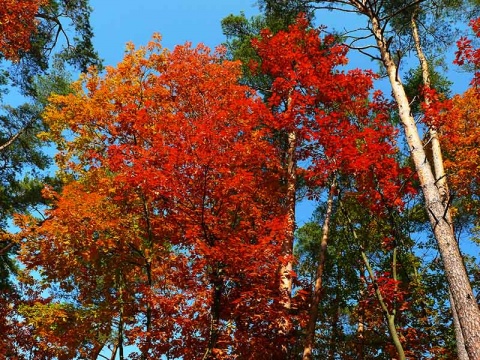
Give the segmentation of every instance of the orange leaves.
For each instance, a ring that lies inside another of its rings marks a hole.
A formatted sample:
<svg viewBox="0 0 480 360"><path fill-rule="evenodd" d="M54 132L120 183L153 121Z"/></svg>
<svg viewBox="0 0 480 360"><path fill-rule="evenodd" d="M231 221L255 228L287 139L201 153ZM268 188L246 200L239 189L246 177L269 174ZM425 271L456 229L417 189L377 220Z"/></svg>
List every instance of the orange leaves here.
<svg viewBox="0 0 480 360"><path fill-rule="evenodd" d="M263 62L258 67L273 78L269 108L255 95L256 91L239 83L240 64L226 60L222 52L212 53L205 47L178 46L171 52L164 50L156 39L144 48L136 49L130 45L123 61L102 76L92 71L76 83L72 95L53 97L44 117L51 130L47 136L59 146L58 164L64 175L64 187L59 194L48 188L45 193L52 205L44 222L36 226L24 222L22 258L28 270L42 269L42 277L55 282L65 294L75 294L81 307L89 307L110 332L121 331L129 342L138 344L142 353L190 359L200 358L209 350L221 354L231 353L247 359L264 352L276 357L280 342L286 341L285 334L279 336L278 319L285 317L285 309L279 299L278 266L281 261L293 262L291 254L281 254L293 221L288 216L284 190L285 174L281 134L294 131L298 151L292 158L312 161L306 178L312 189L323 186L326 179L337 174L351 176L355 181L355 189L369 207L378 210L386 201L401 208L398 192L403 172L395 161L394 128L387 123L389 107L379 96L369 100L374 75L358 70L343 72L337 68L346 62L346 50L328 37L322 39L302 19L288 31L273 36L265 32L255 46ZM45 339L56 334L40 333ZM293 302L303 302L305 293Z"/></svg>
<svg viewBox="0 0 480 360"><path fill-rule="evenodd" d="M455 193L462 196L475 196L480 194L480 190L479 186L480 182L479 174L480 154L480 114L479 107L480 101L476 89L470 89L462 95L458 95L452 99L452 108L448 115L448 121L445 121L441 129L441 137L442 145L446 151L446 157L445 164L449 177L449 182L450 186Z"/></svg>
<svg viewBox="0 0 480 360"><path fill-rule="evenodd" d="M240 64L228 61L205 47L180 46L168 53L156 40L144 48L135 49L131 46L122 62L115 68L109 68L103 78L93 72L82 78L71 95L53 97L44 117L51 127L50 138L56 141L61 151L59 165L68 181L60 194L51 193L53 207L48 212L48 219L29 233L22 255L28 268L44 267L46 277L65 285L63 289L70 292L74 288L83 304L97 304L100 298L108 299L109 309L102 309L105 318L123 316L136 321L125 322L126 336L141 344L141 350L160 354L167 349L173 357L199 358L207 345L211 318L216 316L221 324L258 323L257 342L264 345L271 340L274 330L268 308L277 295L276 268L284 223L278 198L279 184L275 148L266 140L268 133L261 123L272 116L252 89L239 84ZM242 333L233 326L220 326L217 344L213 348L220 352L238 345L234 338ZM247 314L239 312L253 303L258 305Z"/></svg>
<svg viewBox="0 0 480 360"><path fill-rule="evenodd" d="M47 2L44 0L2 0L0 8L0 53L6 58L10 60L18 60L19 53L28 51L30 47L30 36L36 30L37 24L35 17L40 7Z"/></svg>

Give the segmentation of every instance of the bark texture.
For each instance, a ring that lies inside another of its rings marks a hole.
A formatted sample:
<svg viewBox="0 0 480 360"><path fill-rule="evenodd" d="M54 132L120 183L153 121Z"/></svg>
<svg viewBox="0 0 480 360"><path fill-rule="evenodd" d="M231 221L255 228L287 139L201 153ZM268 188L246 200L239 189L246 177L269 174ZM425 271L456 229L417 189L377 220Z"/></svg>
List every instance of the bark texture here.
<svg viewBox="0 0 480 360"><path fill-rule="evenodd" d="M403 86L398 76L398 69L388 49L387 40L384 36L382 27L378 18L373 12L367 13L370 19L373 33L392 88L393 94L397 104L400 117L425 200L425 205L433 232L438 244L439 249L452 295L453 301L464 339L466 349L470 359L480 359L480 311L475 299L458 246L448 214L448 207L444 202L440 191L437 186L435 177L431 166L427 159L419 133L412 115L408 99Z"/></svg>

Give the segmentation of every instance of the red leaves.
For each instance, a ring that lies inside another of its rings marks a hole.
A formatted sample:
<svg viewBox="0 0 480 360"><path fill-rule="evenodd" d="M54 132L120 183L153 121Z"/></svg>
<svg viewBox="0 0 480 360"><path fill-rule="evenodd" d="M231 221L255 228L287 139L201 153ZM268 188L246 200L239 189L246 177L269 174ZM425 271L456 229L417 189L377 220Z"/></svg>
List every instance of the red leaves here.
<svg viewBox="0 0 480 360"><path fill-rule="evenodd" d="M475 49L472 44L472 40L465 37L461 37L457 42L457 47L458 49L455 54L456 56L454 63L455 63L461 66L468 64L473 66L475 70L474 78L472 80L471 85L478 88L480 84L480 75L478 71L480 64L480 49ZM480 18L470 20L470 25L476 36L480 38Z"/></svg>
<svg viewBox="0 0 480 360"><path fill-rule="evenodd" d="M120 331L144 353L192 359L199 358L208 350L227 356L228 351L246 359L260 353L278 357L279 345L290 335L279 330L279 319L293 320L294 316L286 313L279 292L278 266L293 263L293 256L282 248L294 224L288 213L284 182L289 176L285 168L284 134L294 134L298 144L291 161L309 161L311 166L304 173L312 194L332 176L347 177L352 180L348 187L373 213L382 213L386 206L401 208L406 172L396 163L395 130L388 121L389 105L378 93L370 99L374 74L360 70L342 71L338 68L346 63L346 49L328 36L321 39L318 31L309 28L304 18L288 30L274 35L264 31L254 45L262 61L256 68L272 77L271 95L266 106L256 95L254 90L239 84L240 66L203 47L179 46L170 54L155 41L136 51L131 46L124 60L115 68L109 68L104 78L92 72L77 83L73 94L54 97L44 117L52 129L50 136L62 151L59 163L66 183L60 194L46 191L53 205L45 222L26 231L22 258L28 269L42 268L45 279L57 281L65 293L75 292L82 307L92 308L99 321L108 325L106 332ZM303 310L304 291L291 303ZM94 342L95 338L82 327L83 336ZM294 272L286 272L285 277L294 278Z"/></svg>
<svg viewBox="0 0 480 360"><path fill-rule="evenodd" d="M346 63L346 47L335 42L334 37L328 36L322 39L318 30L308 28L309 24L305 18L301 17L286 31L281 31L274 35L267 31L262 32L261 38L252 41L261 59L258 69L272 77L271 95L268 100L273 112L272 122L267 124L276 131L295 132L298 144L297 161L307 161L311 164L304 174L313 195L318 187L322 187L334 173L354 176L360 199L376 213L382 212L386 204L401 208L403 204L401 189L411 189L404 185L408 172L400 167L395 159L396 155L395 141L396 131L389 121L390 104L384 100L378 91L370 100L370 94L375 76L372 72L355 69L347 72L342 71L338 68Z"/></svg>
<svg viewBox="0 0 480 360"><path fill-rule="evenodd" d="M0 9L0 51L8 60L18 60L19 53L30 50L30 39L33 32L36 31L37 25L35 17L40 7L46 3L46 0L3 0Z"/></svg>
<svg viewBox="0 0 480 360"><path fill-rule="evenodd" d="M421 106L424 112L424 121L428 126L432 126L436 129L448 122L450 117L450 113L452 109L452 103L449 99L445 99L445 98L442 94L438 94L435 89L428 88L424 87L422 90L423 96L425 100L422 102Z"/></svg>
<svg viewBox="0 0 480 360"><path fill-rule="evenodd" d="M173 357L200 358L210 342L211 319L220 323L214 346L218 354L228 348L247 356L260 351L255 346L245 348L237 338L248 338L259 347L267 348L275 336L275 321L283 309L270 307L278 295L277 270L280 245L284 236L285 218L279 201L278 162L275 149L266 139L268 134L261 122L270 119L270 114L253 90L239 84L240 66L211 53L206 47L179 46L171 53L164 52L158 43L154 42L146 48L131 50L117 68L110 68L103 80L93 73L84 78L73 95L54 98L46 116L52 127L52 137L64 148L62 170L74 174L75 180L66 185L61 193L53 197L54 207L49 213L49 219L30 236L23 254L25 263L31 268L45 266L45 276L60 281L71 279L83 304L95 304L98 298L108 298L109 308L104 310L105 320L122 316L126 319L151 319L124 323L126 333L131 342L140 341L142 351L161 354L168 351ZM41 249L42 256L31 256L34 248ZM69 130L70 136L63 139L64 130Z"/></svg>

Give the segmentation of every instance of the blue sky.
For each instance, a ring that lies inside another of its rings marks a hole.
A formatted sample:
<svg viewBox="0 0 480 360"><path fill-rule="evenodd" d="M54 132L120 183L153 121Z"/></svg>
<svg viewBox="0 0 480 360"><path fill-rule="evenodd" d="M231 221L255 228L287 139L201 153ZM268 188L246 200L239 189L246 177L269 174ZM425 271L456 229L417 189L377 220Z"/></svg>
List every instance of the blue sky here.
<svg viewBox="0 0 480 360"><path fill-rule="evenodd" d="M102 0L91 0L92 12L91 21L94 31L94 45L105 65L116 65L123 58L126 42L133 42L136 46L145 45L156 31L162 35L162 46L171 49L188 41L194 45L201 43L213 48L223 43L226 39L221 30L221 20L230 14L239 14L243 11L248 18L259 13L255 0L210 0L206 1L188 0L167 1L163 0L157 1L150 0L136 1L119 0L115 2ZM314 207L313 204L302 203L297 212L298 222L303 223L309 220Z"/></svg>
<svg viewBox="0 0 480 360"><path fill-rule="evenodd" d="M94 45L106 65L116 65L123 57L126 42L132 42L137 46L146 44L151 38L153 33L160 33L163 39L162 43L164 47L171 49L176 45L190 41L195 45L201 42L212 48L224 42L225 38L222 33L220 23L222 19L232 13L237 15L242 11L249 17L258 13L256 0L209 0L205 1L191 0L139 0L135 1L119 0L114 1L104 0L90 0L93 9L91 20L95 35L94 40ZM336 13L327 13L317 16L317 23L325 23L330 27L341 29L345 26L351 27L357 20L351 16L347 18ZM351 53L352 66L357 67L378 69L377 65L359 54ZM297 219L300 225L308 220L314 207L312 203L303 203L297 210ZM452 76L457 83L456 91L462 91L467 85L466 77L458 75ZM390 93L389 89L383 88L386 93Z"/></svg>
<svg viewBox="0 0 480 360"><path fill-rule="evenodd" d="M123 58L126 42L133 42L136 46L145 45L156 31L162 35L162 46L171 49L176 45L192 42L194 46L199 43L203 43L212 48L219 45L226 40L221 29L221 20L230 14L239 14L242 10L248 18L259 13L256 0L210 0L206 1L190 0L177 0L173 1L159 0L139 0L135 1L119 0L115 1L101 0L89 0L93 9L91 20L95 35L94 40L94 45L106 65L115 65ZM347 15L336 12L324 12L316 15L316 24L326 24L329 29L336 29L340 31L346 28L352 29L356 23L362 25L364 20L352 14ZM350 63L349 67L371 68L378 71L378 65L360 54L353 51L349 53ZM450 77L454 82L454 92L460 92L465 90L468 84L469 75L460 74L455 66L451 66ZM313 204L304 203L298 208L297 219L300 224L308 221L314 208ZM378 85L387 95L391 94L389 85L384 82ZM448 62L454 57L450 55Z"/></svg>
<svg viewBox="0 0 480 360"><path fill-rule="evenodd" d="M114 65L121 60L124 52L125 44L130 41L139 46L147 43L155 31L162 35L162 43L164 47L171 49L175 46L190 41L195 45L201 42L211 47L215 47L225 41L220 24L222 19L232 13L237 15L243 10L248 17L258 13L254 0L217 0L199 1L193 0L161 1L131 1L121 0L117 1L93 0L91 4L93 11L91 19L95 34L94 45L107 65Z"/></svg>

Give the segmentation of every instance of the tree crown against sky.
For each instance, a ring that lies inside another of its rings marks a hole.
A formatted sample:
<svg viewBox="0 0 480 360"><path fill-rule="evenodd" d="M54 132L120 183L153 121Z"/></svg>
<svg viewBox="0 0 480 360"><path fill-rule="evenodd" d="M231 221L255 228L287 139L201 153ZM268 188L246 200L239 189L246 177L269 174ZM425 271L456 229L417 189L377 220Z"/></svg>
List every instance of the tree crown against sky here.
<svg viewBox="0 0 480 360"><path fill-rule="evenodd" d="M400 152L394 105L372 89L376 75L368 71L342 69L348 53L337 37L322 35L303 17L288 28L261 31L252 43L253 61L247 63L252 76L263 75L262 91L266 98L258 98L257 89L242 85L240 63L229 61L223 53L212 54L206 47L181 46L166 52L155 40L139 50L130 44L122 62L102 73L92 70L66 92L50 98L44 117L49 126L41 136L57 143L60 187L47 187L43 194L50 207L40 221L28 216L16 217L24 232L8 239L22 245L20 259L26 267L17 277L22 291L4 296L0 307L5 315L3 349L16 356L71 358L112 356L127 357L127 344L135 346L131 356L144 359L164 356L213 359L263 355L271 359L305 357L307 322L314 323L312 356L380 358L452 357L456 343L449 329L448 291L440 263L418 256L413 231L427 228L427 215L412 164ZM449 102L430 91L416 111L425 115L424 125L437 127L443 136L457 140L447 151L446 171L471 171L472 146L467 123L475 113L461 104L470 94ZM294 242L292 237L295 221L291 211L301 189L322 203L327 192L331 206L320 206L314 223L300 229ZM476 179L467 185L454 179L451 190L460 191L471 220L475 222ZM319 298L313 302L317 287L312 284L320 257L320 238L325 239ZM473 50L463 52L469 61L476 61ZM456 119L444 129L442 118ZM470 272L476 267L475 259L466 263ZM314 319L311 310L315 306L319 311Z"/></svg>

